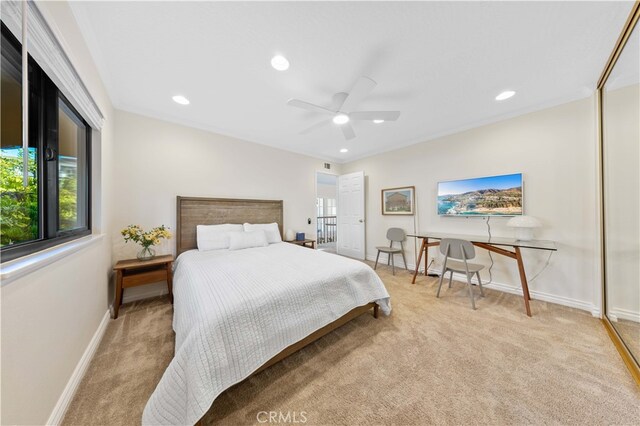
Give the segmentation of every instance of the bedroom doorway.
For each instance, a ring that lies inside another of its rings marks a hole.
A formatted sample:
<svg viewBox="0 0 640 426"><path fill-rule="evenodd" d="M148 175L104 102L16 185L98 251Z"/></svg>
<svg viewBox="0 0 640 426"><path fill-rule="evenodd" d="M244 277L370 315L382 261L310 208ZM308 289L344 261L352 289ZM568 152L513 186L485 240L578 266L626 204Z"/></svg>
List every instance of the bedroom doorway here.
<svg viewBox="0 0 640 426"><path fill-rule="evenodd" d="M321 172L316 172L316 233L317 249L335 254L337 241L337 186L338 176L332 174Z"/></svg>

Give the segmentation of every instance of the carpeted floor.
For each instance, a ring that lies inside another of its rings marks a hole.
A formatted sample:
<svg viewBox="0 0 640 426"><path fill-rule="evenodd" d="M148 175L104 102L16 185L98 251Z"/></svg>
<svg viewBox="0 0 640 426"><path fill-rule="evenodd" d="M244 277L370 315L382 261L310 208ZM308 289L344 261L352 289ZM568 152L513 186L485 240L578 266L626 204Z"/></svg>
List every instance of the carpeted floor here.
<svg viewBox="0 0 640 426"><path fill-rule="evenodd" d="M377 268L392 297L392 316L376 319L366 313L276 365L224 392L215 402L204 420L205 424L262 424L270 412L283 413L279 419L320 425L419 424L489 424L493 425L532 424L597 424L640 425L640 393L599 321L588 313L543 302L532 301L533 318L526 317L521 297L485 289L487 296L477 301L477 311L471 310L465 286L456 282L451 290L444 287L441 299L435 297L437 279L422 277L412 286L410 273L402 270L393 277L389 267ZM118 319L111 322L96 355L68 411L64 425L131 425L140 423L142 409L173 355L172 308L165 297L125 305Z"/></svg>

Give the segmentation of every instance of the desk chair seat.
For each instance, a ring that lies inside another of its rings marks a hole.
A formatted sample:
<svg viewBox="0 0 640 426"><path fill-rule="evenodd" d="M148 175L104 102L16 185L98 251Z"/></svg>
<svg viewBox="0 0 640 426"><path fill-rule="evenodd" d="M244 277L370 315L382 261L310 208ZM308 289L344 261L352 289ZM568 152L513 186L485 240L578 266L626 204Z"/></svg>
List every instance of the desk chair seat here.
<svg viewBox="0 0 640 426"><path fill-rule="evenodd" d="M447 262L447 269L451 270L455 270L457 272L462 272L462 273L466 272L465 267L465 263L463 262L453 260L449 259ZM470 263L466 263L467 267L470 273L474 274L478 272L483 269L484 269L484 265Z"/></svg>
<svg viewBox="0 0 640 426"><path fill-rule="evenodd" d="M449 284L449 289L451 286L453 273L456 272L465 274L467 281L472 308L475 310L475 302L473 294L472 285L470 280L473 275L477 275L481 296L484 296L481 279L479 273L480 270L484 269L484 265L474 264L466 261L475 258L475 250L473 244L468 241L456 239L442 239L440 243L440 251L445 257L438 287L437 295L438 299L445 274L450 271Z"/></svg>
<svg viewBox="0 0 640 426"><path fill-rule="evenodd" d="M377 253L376 261L374 267L374 271L377 267L380 253L386 253L388 258L387 260L387 264L391 263L392 267L392 274L395 275L395 270L394 255L401 253L406 270L407 268L406 259L404 254L404 250L403 243L406 239L406 235L404 231L400 228L389 228L387 232L387 238L390 242L389 247L382 246L376 247ZM400 248L396 247L392 247L394 242L400 242Z"/></svg>

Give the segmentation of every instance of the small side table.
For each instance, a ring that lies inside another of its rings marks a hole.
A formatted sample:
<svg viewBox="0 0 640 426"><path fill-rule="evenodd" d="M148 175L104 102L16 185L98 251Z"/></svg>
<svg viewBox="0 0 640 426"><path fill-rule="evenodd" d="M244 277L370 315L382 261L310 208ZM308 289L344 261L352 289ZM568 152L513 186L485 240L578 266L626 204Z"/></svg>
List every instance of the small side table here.
<svg viewBox="0 0 640 426"><path fill-rule="evenodd" d="M122 260L117 262L113 269L116 273L115 299L114 306L114 320L118 317L119 308L122 303L123 289L167 280L168 292L171 303L173 303L172 286L172 264L174 259L172 255L162 255L149 260L144 261L136 259Z"/></svg>
<svg viewBox="0 0 640 426"><path fill-rule="evenodd" d="M312 249L316 249L316 240L312 239L307 239L303 240L299 240L285 241L289 243L298 245Z"/></svg>

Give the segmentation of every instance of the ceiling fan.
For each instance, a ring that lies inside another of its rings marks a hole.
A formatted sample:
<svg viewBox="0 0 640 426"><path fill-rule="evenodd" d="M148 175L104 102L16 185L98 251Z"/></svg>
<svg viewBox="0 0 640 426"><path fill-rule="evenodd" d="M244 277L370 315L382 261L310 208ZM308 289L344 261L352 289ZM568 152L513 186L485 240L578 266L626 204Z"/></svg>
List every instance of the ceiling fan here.
<svg viewBox="0 0 640 426"><path fill-rule="evenodd" d="M327 108L297 99L290 99L286 104L309 111L330 115L331 117L304 130L299 134L307 134L322 127L332 122L340 127L346 140L354 139L356 135L353 128L350 123L351 120L357 120L372 121L376 123L381 123L385 121L394 121L398 119L400 115L400 111L354 111L358 104L374 89L377 84L375 81L365 76L359 78L350 93L338 93L334 95L332 106Z"/></svg>

